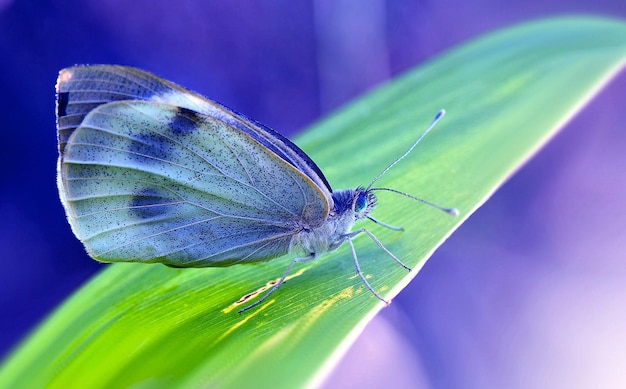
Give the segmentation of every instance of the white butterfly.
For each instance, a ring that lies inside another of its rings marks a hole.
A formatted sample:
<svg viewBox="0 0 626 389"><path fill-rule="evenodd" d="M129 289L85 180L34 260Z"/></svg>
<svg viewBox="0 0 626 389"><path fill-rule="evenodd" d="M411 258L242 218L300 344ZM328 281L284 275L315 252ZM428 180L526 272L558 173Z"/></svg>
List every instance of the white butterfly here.
<svg viewBox="0 0 626 389"><path fill-rule="evenodd" d="M391 228L368 215L376 204L375 190L389 190L420 201L425 201L392 189L372 187L379 177L410 152L442 115L442 111L428 129L405 153L374 179L368 187L334 191L316 164L297 146L276 132L221 105L140 69L106 65L73 67L61 70L57 84L57 119L59 146L58 185L61 198L74 233L84 244L90 256L99 261L160 263L176 267L230 266L235 264L265 261L291 253L296 255L278 283L260 300L240 311L247 310L263 301L280 286L296 262L312 260L348 242L351 247L357 272L370 291L381 300L386 302L370 285L360 270L352 238L365 232L390 256L405 268L411 270L390 252L366 229L351 230L357 220L367 218ZM459 212L427 203L452 214Z"/></svg>

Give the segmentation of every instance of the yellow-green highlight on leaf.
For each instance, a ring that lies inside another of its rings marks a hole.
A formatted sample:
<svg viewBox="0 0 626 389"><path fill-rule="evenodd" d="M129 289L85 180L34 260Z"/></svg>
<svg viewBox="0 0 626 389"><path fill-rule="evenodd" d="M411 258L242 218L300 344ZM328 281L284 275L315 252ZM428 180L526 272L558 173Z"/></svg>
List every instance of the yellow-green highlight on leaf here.
<svg viewBox="0 0 626 389"><path fill-rule="evenodd" d="M296 141L320 166L335 189L365 185L413 142L441 107L449 113L415 151L379 181L379 185L398 189L461 211L458 219L392 193L381 193L373 216L388 223L405 227L401 233L363 222L392 252L415 269L410 274L398 266L364 235L354 241L363 271L376 290L388 298L394 297L415 275L433 251L518 168L551 137L623 67L626 60L626 23L602 18L570 17L530 23L488 35L432 60L372 92L307 131ZM103 388L290 387L319 384L371 318L383 307L356 276L348 245L314 262L298 265L287 283L258 308L240 316L233 304L279 277L291 260L287 257L260 265L178 270L158 265L113 264L78 291L27 339L3 364L0 370L0 388L67 388L78 387Z"/></svg>

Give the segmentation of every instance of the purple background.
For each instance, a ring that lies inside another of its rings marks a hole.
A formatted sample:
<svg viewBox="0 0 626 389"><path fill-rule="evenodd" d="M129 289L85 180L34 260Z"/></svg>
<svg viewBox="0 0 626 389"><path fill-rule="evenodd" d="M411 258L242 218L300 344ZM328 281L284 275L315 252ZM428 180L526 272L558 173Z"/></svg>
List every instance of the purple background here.
<svg viewBox="0 0 626 389"><path fill-rule="evenodd" d="M209 96L289 136L384 80L478 34L536 17L587 12L626 18L624 0L518 0L505 3L497 0L439 1L244 1L232 2L204 1L110 0L20 1L0 0L0 139L1 143L0 238L0 357L6 355L42 318L103 266L89 259L71 232L58 199L55 182L56 142L54 123L54 85L58 69L77 63L114 63L139 66ZM534 159L517 174L437 252L414 281L370 325L329 380L327 386L450 387L607 387L626 382L626 187L625 78L623 74Z"/></svg>

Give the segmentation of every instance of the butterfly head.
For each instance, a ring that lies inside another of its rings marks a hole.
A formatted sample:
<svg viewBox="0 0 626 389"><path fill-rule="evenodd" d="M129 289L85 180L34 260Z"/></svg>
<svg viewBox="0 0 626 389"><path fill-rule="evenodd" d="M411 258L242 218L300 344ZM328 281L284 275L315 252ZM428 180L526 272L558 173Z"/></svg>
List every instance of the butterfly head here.
<svg viewBox="0 0 626 389"><path fill-rule="evenodd" d="M356 220L368 217L368 216L376 204L377 198L372 192L361 187L358 187L354 189L337 191L332 193L334 204L334 213L340 216L347 216L352 217Z"/></svg>

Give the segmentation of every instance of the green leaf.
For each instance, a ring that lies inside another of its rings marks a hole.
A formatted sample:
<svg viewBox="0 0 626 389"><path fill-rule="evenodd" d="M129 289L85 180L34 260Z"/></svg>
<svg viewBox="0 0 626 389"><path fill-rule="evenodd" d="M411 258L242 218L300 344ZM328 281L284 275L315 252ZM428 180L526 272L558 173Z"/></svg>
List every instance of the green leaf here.
<svg viewBox="0 0 626 389"><path fill-rule="evenodd" d="M449 113L410 156L384 176L376 185L398 189L459 210L462 216L456 218L401 196L381 192L373 216L385 222L406 228L402 233L362 221L396 255L415 269L408 274L364 235L354 241L362 269L376 290L390 299L400 292L439 244L574 115L626 62L626 23L604 19L568 17L531 23L479 39L433 60L369 94L306 132L297 141L317 162L335 188L365 185L414 141L441 107ZM356 274L348 245L314 262L297 264L287 283L259 307L239 316L236 301L278 279L291 259L286 257L265 264L225 268L176 270L159 265L122 264L110 265L57 310L1 367L0 387L38 387L63 388L79 386L100 387L291 387L319 383L383 304L370 294Z"/></svg>

